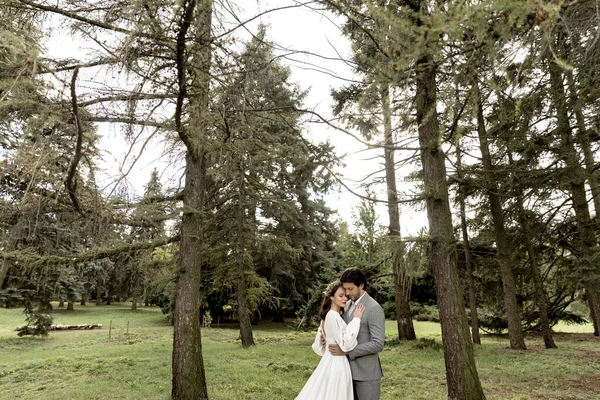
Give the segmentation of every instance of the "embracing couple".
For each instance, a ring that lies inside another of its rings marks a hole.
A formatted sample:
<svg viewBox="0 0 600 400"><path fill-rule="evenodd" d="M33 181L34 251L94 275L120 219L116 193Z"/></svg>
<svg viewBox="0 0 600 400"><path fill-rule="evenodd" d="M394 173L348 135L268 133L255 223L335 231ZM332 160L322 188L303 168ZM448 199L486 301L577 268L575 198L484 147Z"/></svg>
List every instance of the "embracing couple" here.
<svg viewBox="0 0 600 400"><path fill-rule="evenodd" d="M359 268L351 268L344 271L339 281L331 282L323 294L323 300L319 314L322 321L313 344L313 350L323 358L295 400L378 400L380 395L380 382L383 375L378 353L383 350L385 320L382 308L366 291L367 285L365 274Z"/></svg>

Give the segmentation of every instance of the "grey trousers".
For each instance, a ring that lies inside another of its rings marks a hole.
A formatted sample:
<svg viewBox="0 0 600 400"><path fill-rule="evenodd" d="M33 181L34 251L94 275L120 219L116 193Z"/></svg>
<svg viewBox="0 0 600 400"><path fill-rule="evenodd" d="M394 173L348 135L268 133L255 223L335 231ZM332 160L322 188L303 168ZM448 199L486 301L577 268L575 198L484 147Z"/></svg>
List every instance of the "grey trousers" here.
<svg viewBox="0 0 600 400"><path fill-rule="evenodd" d="M374 381L353 381L354 400L380 400L380 380L376 380Z"/></svg>

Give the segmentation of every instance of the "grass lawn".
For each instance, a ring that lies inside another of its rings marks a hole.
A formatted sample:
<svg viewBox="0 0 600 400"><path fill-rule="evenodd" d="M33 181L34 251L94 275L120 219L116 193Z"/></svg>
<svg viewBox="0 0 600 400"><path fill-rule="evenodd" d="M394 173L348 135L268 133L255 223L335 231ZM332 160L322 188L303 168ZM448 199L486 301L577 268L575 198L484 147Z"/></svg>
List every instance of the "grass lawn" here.
<svg viewBox="0 0 600 400"><path fill-rule="evenodd" d="M99 330L51 332L48 339L17 337L14 327L24 324L22 309L0 309L0 399L166 399L170 397L171 375L172 329L158 309L141 307L135 312L129 311L129 303L107 306L77 306L74 312L54 311L55 324L101 323L105 326ZM600 338L594 337L590 326L561 326L555 327L558 350L546 350L540 337L526 337L527 351L509 351L507 337L483 335L483 345L477 346L475 352L479 374L488 399L560 399L564 400L587 399L600 400ZM257 347L243 350L237 340L238 332L234 329L218 327L203 330L202 344L210 398L216 400L247 400L294 399L320 359L309 349L315 334L295 332L293 324L265 324L253 328ZM393 340L396 333L395 321L388 321L386 327L387 347L381 355L385 376L382 382L382 399L424 400L445 399L446 388L440 328L436 323L414 321L418 337L433 340L401 344ZM107 328L112 319L113 328L110 341Z"/></svg>

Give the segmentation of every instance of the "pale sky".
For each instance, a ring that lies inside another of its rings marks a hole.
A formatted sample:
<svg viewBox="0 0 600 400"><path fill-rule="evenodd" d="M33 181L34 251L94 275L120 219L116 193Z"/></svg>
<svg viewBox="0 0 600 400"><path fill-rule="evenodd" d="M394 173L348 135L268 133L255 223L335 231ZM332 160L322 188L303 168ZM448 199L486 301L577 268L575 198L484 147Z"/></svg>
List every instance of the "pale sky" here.
<svg viewBox="0 0 600 400"><path fill-rule="evenodd" d="M331 116L330 89L343 85L353 78L350 68L339 57L349 58L350 49L348 41L341 33L339 24L341 20L330 14L325 15L307 8L293 8L268 13L237 30L236 34L246 39L250 37L248 31L255 33L258 22L269 25L268 38L283 49L310 52L319 56L295 53L281 61L292 69L292 79L309 92L304 107L312 109L327 118ZM337 154L344 157L345 167L338 170L347 185L359 194L365 194L356 181L382 168L382 158L373 159L383 150L360 152L364 146L346 134L321 124L310 123L305 126L309 137L313 141L329 140L335 145ZM165 145L158 140L152 140L146 147L145 153L136 161L127 178L128 182L140 196L154 166L166 172L160 177L164 186L177 186L173 179L178 179L180 174L166 167L170 164L168 159L156 159ZM129 147L123 142L121 130L102 124L98 129L103 137L101 145L105 152L103 158L110 178L103 178L103 182L111 182L121 172L128 171L138 151L134 151L125 159ZM51 57L79 57L89 51L80 47L77 41L69 40L58 26L58 18L49 20L55 32L47 46ZM341 193L327 195L326 199L331 208L336 209L341 220L350 221L353 209L360 200L341 186ZM244 15L251 16L275 8L299 3L293 0L244 1L244 10L240 10L240 19L245 20ZM401 207L402 235L416 235L426 221L425 214ZM380 223L385 226L388 222L386 205L380 204L377 209ZM123 77L107 75L105 84L121 85ZM385 199L385 187L381 185L375 187L378 197ZM403 191L402 176L398 176L398 191Z"/></svg>

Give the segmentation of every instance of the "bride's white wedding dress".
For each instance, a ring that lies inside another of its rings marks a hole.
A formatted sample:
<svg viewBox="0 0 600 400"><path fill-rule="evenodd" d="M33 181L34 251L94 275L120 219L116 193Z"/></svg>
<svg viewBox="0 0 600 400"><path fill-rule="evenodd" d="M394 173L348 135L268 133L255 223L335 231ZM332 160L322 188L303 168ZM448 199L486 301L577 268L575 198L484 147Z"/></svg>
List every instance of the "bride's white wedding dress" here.
<svg viewBox="0 0 600 400"><path fill-rule="evenodd" d="M326 338L326 346L320 344L321 331L320 327L312 347L317 354L321 355L322 359L295 400L353 400L352 376L348 359L344 356L333 356L328 349L329 344L338 344L344 352L350 352L357 344L357 337L360 327L360 318L354 318L348 325L337 312L330 310L327 314L323 325Z"/></svg>

